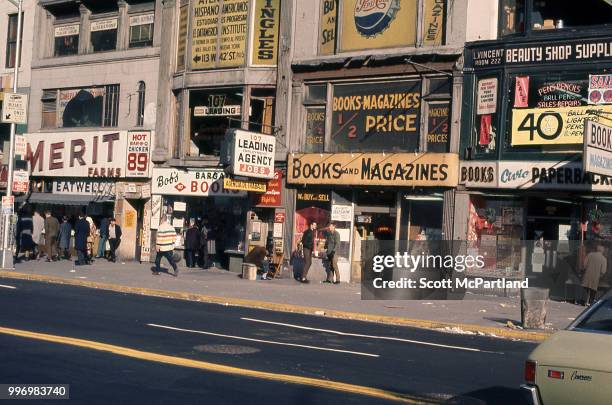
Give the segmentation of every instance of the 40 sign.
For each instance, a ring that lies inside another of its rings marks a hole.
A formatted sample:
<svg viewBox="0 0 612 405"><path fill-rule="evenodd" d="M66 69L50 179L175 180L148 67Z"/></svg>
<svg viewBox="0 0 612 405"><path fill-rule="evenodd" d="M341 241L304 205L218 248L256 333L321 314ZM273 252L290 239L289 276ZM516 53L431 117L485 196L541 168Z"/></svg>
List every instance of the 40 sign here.
<svg viewBox="0 0 612 405"><path fill-rule="evenodd" d="M606 105L604 106L589 106L547 109L514 109L512 115L512 133L511 142L512 146L521 145L577 144L583 144L585 120L599 121L599 117L608 115L612 113L612 106Z"/></svg>

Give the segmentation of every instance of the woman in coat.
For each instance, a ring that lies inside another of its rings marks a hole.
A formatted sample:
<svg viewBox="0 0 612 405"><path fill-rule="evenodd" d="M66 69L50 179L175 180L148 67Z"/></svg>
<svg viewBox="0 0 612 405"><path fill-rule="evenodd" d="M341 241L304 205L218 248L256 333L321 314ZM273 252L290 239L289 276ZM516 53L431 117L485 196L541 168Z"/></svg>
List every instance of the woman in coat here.
<svg viewBox="0 0 612 405"><path fill-rule="evenodd" d="M75 248L77 252L78 258L77 265L81 265L90 264L89 258L87 254L87 249L88 245L87 241L90 233L90 229L88 221L86 221L83 214L80 214L77 222L75 226Z"/></svg>
<svg viewBox="0 0 612 405"><path fill-rule="evenodd" d="M58 241L60 253L60 259L62 258L70 260L71 256L70 251L70 244L72 228L65 215L62 220L62 224L60 226L58 236Z"/></svg>

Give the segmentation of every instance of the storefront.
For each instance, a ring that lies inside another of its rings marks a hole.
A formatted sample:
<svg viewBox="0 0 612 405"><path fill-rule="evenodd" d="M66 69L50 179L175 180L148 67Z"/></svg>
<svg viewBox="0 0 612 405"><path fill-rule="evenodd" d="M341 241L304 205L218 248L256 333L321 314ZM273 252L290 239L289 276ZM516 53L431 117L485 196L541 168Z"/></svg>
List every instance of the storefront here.
<svg viewBox="0 0 612 405"><path fill-rule="evenodd" d="M334 222L341 238L339 253L339 266L342 280L359 280L361 273L361 240L392 240L409 242L417 240L443 240L444 192L456 187L458 179L458 155L449 153L354 153L306 154L290 154L287 183L296 188L296 210L292 245L297 245L309 223L316 222L319 228L315 240L315 257L322 258L329 223ZM323 265L315 260L317 266Z"/></svg>
<svg viewBox="0 0 612 405"><path fill-rule="evenodd" d="M25 134L28 145L27 159L30 165L30 192L17 199L22 209L43 211L50 210L55 217L67 216L73 223L81 212L92 218L98 228L102 218L115 217L123 232L122 242L118 252L121 258L127 260L148 260L150 250L140 242L149 238L146 218L150 204L150 150L153 135L151 131L92 131L88 132L35 133Z"/></svg>
<svg viewBox="0 0 612 405"><path fill-rule="evenodd" d="M151 229L157 230L161 216L166 215L170 222L175 228L179 237L176 244L177 249L184 250L184 235L189 226L190 220L195 220L198 226L206 226L208 233L208 253L216 265L228 269L229 257L226 251L243 250L247 212L249 207L247 192L243 191L225 189L223 185L224 170L213 168L193 168L189 169L162 167L157 167L153 169L152 182L152 206Z"/></svg>

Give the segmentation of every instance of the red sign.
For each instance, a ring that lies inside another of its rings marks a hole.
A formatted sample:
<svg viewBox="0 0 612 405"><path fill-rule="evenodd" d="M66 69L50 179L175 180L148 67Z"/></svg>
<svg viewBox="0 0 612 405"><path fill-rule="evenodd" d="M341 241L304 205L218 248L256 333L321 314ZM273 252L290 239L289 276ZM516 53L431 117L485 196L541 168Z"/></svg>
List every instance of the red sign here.
<svg viewBox="0 0 612 405"><path fill-rule="evenodd" d="M281 192L282 186L282 170L276 169L273 179L268 180L267 187L267 192L260 194L255 194L254 201L255 206L260 207L277 207L282 205L282 196Z"/></svg>
<svg viewBox="0 0 612 405"><path fill-rule="evenodd" d="M521 108L528 107L529 93L529 76L524 77L518 76L516 78L515 94L515 98L514 107Z"/></svg>
<svg viewBox="0 0 612 405"><path fill-rule="evenodd" d="M29 175L27 171L23 170L15 170L13 173L13 182L12 191L16 193L27 193L29 189Z"/></svg>
<svg viewBox="0 0 612 405"><path fill-rule="evenodd" d="M275 215L274 222L277 223L285 223L285 220L286 216L285 212L276 212Z"/></svg>

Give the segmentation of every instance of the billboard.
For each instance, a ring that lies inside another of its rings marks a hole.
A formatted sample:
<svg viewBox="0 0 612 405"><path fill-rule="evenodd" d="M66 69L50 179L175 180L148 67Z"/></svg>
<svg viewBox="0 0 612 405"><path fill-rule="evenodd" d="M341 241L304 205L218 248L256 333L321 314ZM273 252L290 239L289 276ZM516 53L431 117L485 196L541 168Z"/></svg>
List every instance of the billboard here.
<svg viewBox="0 0 612 405"><path fill-rule="evenodd" d="M612 127L595 122L589 121L585 121L584 149L583 162L584 171L601 175L612 176Z"/></svg>

